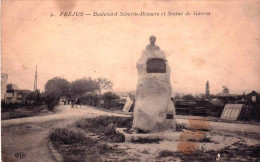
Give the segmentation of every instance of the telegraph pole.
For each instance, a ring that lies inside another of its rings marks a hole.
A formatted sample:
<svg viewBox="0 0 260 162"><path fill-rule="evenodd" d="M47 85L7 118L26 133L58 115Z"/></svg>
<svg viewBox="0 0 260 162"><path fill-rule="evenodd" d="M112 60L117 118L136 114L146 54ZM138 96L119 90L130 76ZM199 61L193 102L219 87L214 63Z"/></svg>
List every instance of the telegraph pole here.
<svg viewBox="0 0 260 162"><path fill-rule="evenodd" d="M35 91L37 91L37 66L36 64L36 68L35 79Z"/></svg>
<svg viewBox="0 0 260 162"><path fill-rule="evenodd" d="M36 97L37 87L37 64L36 67L35 77L34 84L34 97L36 101Z"/></svg>

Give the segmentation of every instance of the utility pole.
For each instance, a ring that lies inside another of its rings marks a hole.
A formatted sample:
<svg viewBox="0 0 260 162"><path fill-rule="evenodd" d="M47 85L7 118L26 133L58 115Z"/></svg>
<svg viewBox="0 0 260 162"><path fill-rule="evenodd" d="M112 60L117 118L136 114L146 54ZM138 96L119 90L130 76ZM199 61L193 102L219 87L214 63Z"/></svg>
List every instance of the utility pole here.
<svg viewBox="0 0 260 162"><path fill-rule="evenodd" d="M207 81L206 84L206 91L205 95L208 100L210 97L210 90L209 81Z"/></svg>
<svg viewBox="0 0 260 162"><path fill-rule="evenodd" d="M34 83L34 91L37 91L37 64L36 66L35 78Z"/></svg>
<svg viewBox="0 0 260 162"><path fill-rule="evenodd" d="M34 84L34 97L36 101L36 97L37 87L37 64L36 67L35 77Z"/></svg>

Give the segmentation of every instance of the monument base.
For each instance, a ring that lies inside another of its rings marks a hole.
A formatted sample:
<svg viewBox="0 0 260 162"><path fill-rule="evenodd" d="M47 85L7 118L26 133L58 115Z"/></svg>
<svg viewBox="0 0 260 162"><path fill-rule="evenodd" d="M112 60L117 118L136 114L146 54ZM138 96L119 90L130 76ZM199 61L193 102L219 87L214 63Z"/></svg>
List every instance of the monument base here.
<svg viewBox="0 0 260 162"><path fill-rule="evenodd" d="M154 140L158 139L160 140L179 141L188 141L197 142L203 140L205 137L205 133L201 132L196 132L185 130L180 132L167 130L165 131L153 133L149 133L143 134L134 132L133 130L129 130L125 128L118 128L115 130L119 133L123 134L125 138L125 142L133 142L146 139L147 140Z"/></svg>

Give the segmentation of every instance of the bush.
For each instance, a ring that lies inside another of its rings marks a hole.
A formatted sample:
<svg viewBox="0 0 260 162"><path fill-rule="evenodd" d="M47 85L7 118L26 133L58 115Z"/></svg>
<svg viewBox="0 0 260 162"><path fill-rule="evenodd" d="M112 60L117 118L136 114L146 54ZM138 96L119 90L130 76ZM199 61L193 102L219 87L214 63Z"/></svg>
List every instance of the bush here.
<svg viewBox="0 0 260 162"><path fill-rule="evenodd" d="M107 92L102 95L98 95L97 93L89 93L80 98L82 104L90 105L91 106L100 107L108 109L113 108L117 108L121 106L118 103L120 97L114 93L110 92Z"/></svg>
<svg viewBox="0 0 260 162"><path fill-rule="evenodd" d="M189 95L184 95L182 98L182 99L187 100L195 100L194 95L193 97L190 93Z"/></svg>
<svg viewBox="0 0 260 162"><path fill-rule="evenodd" d="M167 150L163 150L159 152L159 158L170 157L174 157L177 155L175 154L179 154L181 153L174 152Z"/></svg>
<svg viewBox="0 0 260 162"><path fill-rule="evenodd" d="M76 127L88 130L92 130L92 128L94 132L95 131L99 129L101 127L107 127L112 123L116 126L114 127L131 128L132 126L133 117L118 117L100 116L98 117L92 118L88 119L90 118L83 119L75 123Z"/></svg>
<svg viewBox="0 0 260 162"><path fill-rule="evenodd" d="M125 138L123 134L116 132L116 128L114 124L112 122L104 131L104 135L110 139L111 141L116 142L124 142L125 140Z"/></svg>
<svg viewBox="0 0 260 162"><path fill-rule="evenodd" d="M1 111L3 112L12 111L16 109L24 107L28 107L29 105L28 104L14 103L8 103L8 104L3 101L1 103Z"/></svg>
<svg viewBox="0 0 260 162"><path fill-rule="evenodd" d="M215 161L217 155L216 151L212 151L210 150L206 152L199 150L197 150L189 154L184 154L181 152L173 152L168 150L164 150L159 152L159 158L172 157L178 158L182 160L183 161L203 161L201 162Z"/></svg>
<svg viewBox="0 0 260 162"><path fill-rule="evenodd" d="M51 129L49 133L49 138L51 142L62 144L72 144L77 142L81 142L85 140L85 136L82 134L78 132L73 132L75 131L70 130L67 128L53 128L55 129Z"/></svg>
<svg viewBox="0 0 260 162"><path fill-rule="evenodd" d="M21 105L16 103L10 103L8 104L3 101L1 103L1 111L4 112L11 111L20 107L21 107Z"/></svg>
<svg viewBox="0 0 260 162"><path fill-rule="evenodd" d="M132 140L131 142L135 143L139 143L143 144L148 143L157 143L157 144L161 141L163 140L159 138L152 139L146 138L140 138L137 140Z"/></svg>
<svg viewBox="0 0 260 162"><path fill-rule="evenodd" d="M88 139L80 132L75 132L65 128L56 128L51 130L50 129L49 138L52 142L56 142L60 144L71 144L85 141L86 140Z"/></svg>
<svg viewBox="0 0 260 162"><path fill-rule="evenodd" d="M47 106L50 111L53 111L55 106L58 105L59 101L60 100L56 97L51 95L46 95L44 98L44 100Z"/></svg>
<svg viewBox="0 0 260 162"><path fill-rule="evenodd" d="M104 93L102 97L104 100L105 108L109 109L116 103L113 103L113 100L121 98L119 96L114 93L110 92L105 92L107 93Z"/></svg>
<svg viewBox="0 0 260 162"><path fill-rule="evenodd" d="M49 139L55 146L62 155L67 162L76 161L98 161L99 157L109 152L113 151L113 148L108 145L105 143L100 143L98 139L93 139L89 137L86 137L82 131L72 130L74 129L70 127L68 128L56 128L51 130L49 134Z"/></svg>
<svg viewBox="0 0 260 162"><path fill-rule="evenodd" d="M81 97L81 100L82 104L85 104L93 106L98 106L99 100L100 100L100 96L96 93L90 93L88 94L83 97Z"/></svg>
<svg viewBox="0 0 260 162"><path fill-rule="evenodd" d="M118 127L128 128L130 129L132 126L133 117L112 117L104 116L100 116L95 118L89 119L83 119L75 123L76 128L80 128L93 133L98 134L101 138L105 139L109 139L113 142L124 142L124 136L121 134L116 132L116 128Z"/></svg>

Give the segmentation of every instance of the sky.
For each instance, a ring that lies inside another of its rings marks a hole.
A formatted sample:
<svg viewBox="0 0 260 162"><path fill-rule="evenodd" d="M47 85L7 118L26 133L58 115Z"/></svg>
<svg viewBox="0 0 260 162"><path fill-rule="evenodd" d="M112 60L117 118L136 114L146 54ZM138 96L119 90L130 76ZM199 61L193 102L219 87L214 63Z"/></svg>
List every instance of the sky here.
<svg viewBox="0 0 260 162"><path fill-rule="evenodd" d="M4 0L2 4L2 30L1 71L8 74L8 83L17 84L20 89L28 89L33 90L36 64L38 68L38 88L43 92L45 83L50 79L56 76L62 77L70 81L85 77L106 77L114 83L113 91L130 91L135 90L138 77L136 63L149 41L149 36L154 34L157 38L157 44L165 53L171 68L171 81L173 92L184 93L201 93L205 92L206 81L209 81L211 93L220 93L224 84L234 93L249 92L253 90L260 90L260 18L259 1L194 1L190 2L176 1L97 1L72 1L60 0L38 1L25 1ZM92 16L93 12L143 12L190 12L192 16L173 16L101 17ZM73 16L67 17L59 16L60 12L68 11L90 13L90 16L77 17ZM204 12L210 12L210 16L194 16L193 11ZM50 17L51 13L56 16Z"/></svg>

